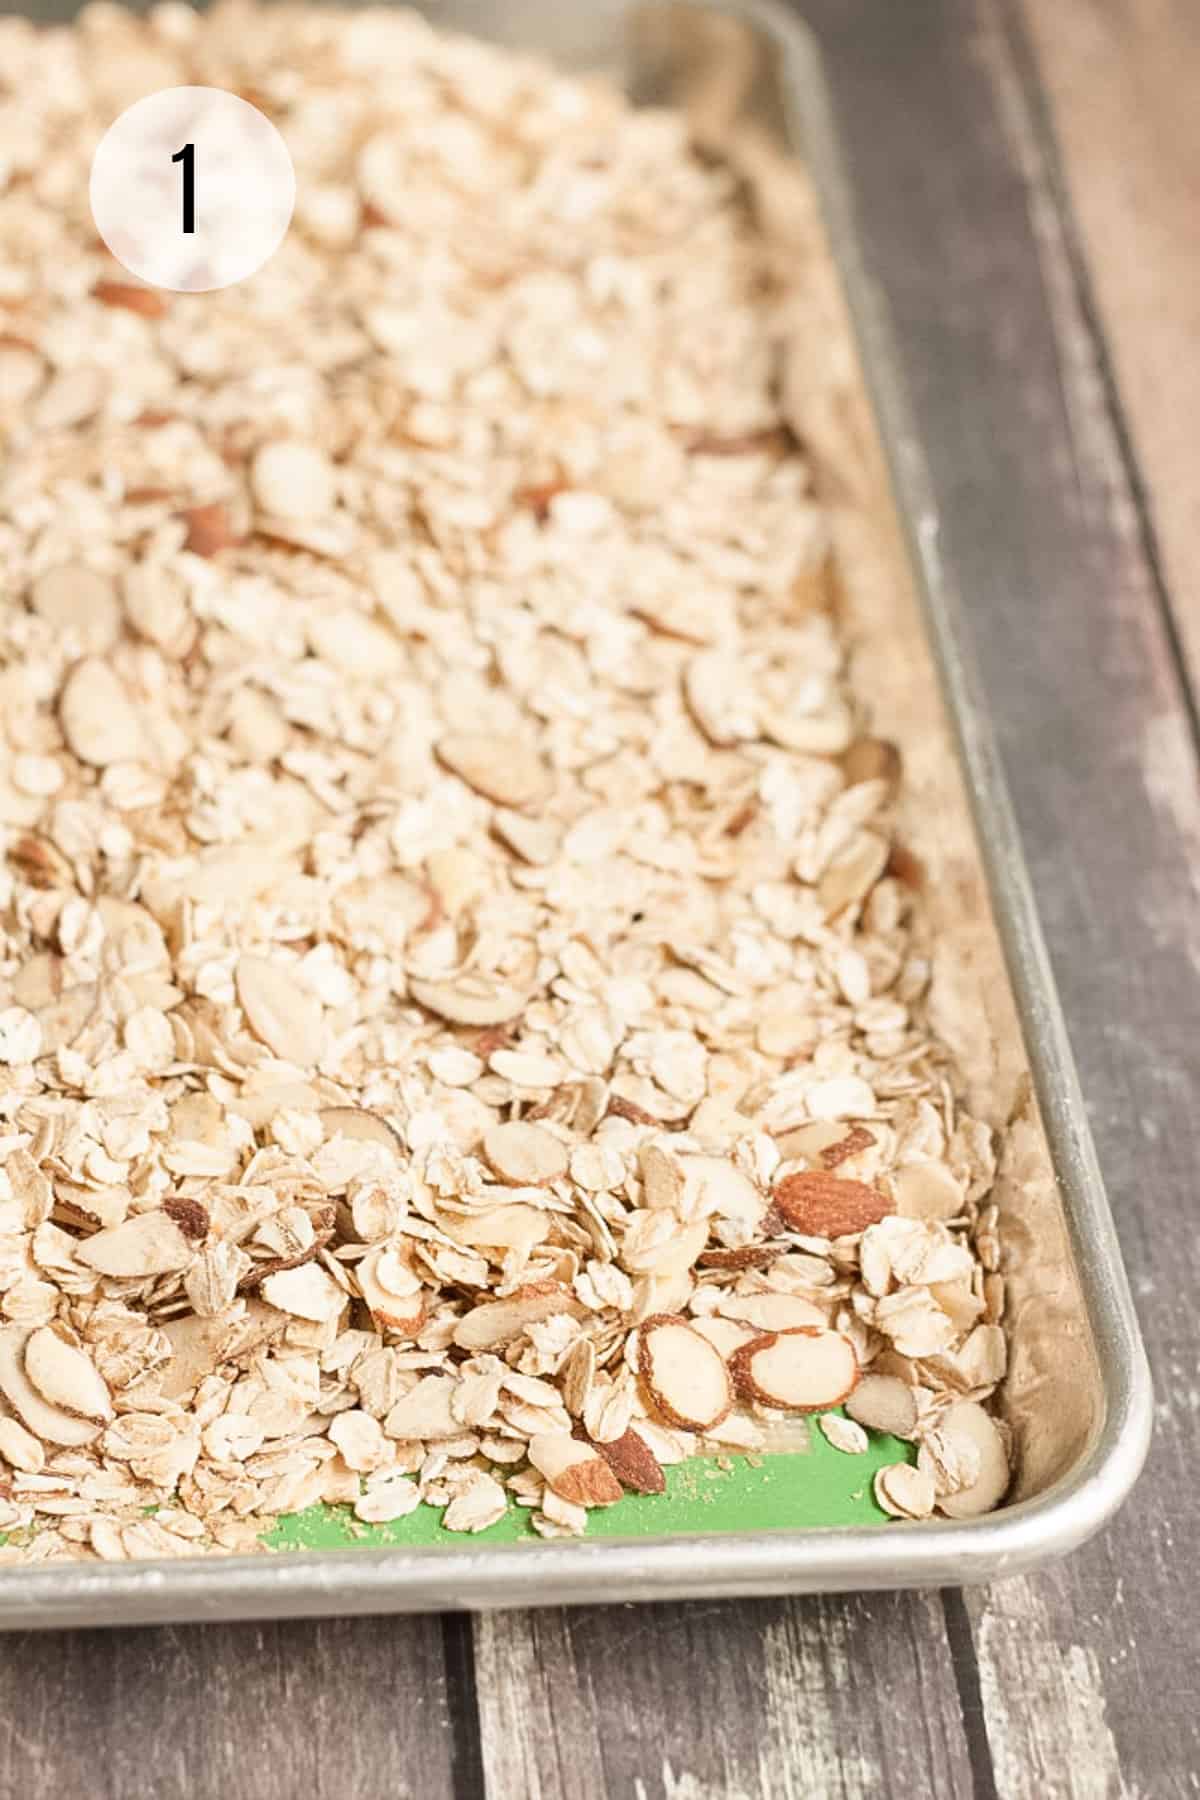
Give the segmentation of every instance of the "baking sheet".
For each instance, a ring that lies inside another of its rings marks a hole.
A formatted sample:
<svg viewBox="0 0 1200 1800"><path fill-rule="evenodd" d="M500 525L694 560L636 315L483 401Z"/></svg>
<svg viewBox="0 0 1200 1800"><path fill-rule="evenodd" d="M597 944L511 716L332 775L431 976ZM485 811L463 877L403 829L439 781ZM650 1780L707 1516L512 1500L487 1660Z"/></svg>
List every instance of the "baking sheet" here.
<svg viewBox="0 0 1200 1800"><path fill-rule="evenodd" d="M784 373L793 420L827 478L860 689L878 695L873 728L901 743L907 774L905 835L925 864L939 950L935 982L975 1108L1001 1131L1013 1366L1004 1401L1019 1444L1018 1503L983 1521L884 1527L869 1484L875 1467L911 1454L911 1446L876 1440L864 1459L834 1453L813 1424L808 1454L691 1463L670 1471L669 1492L594 1515L583 1544L531 1541L519 1514L472 1540L441 1533L429 1508L389 1527L366 1528L327 1508L281 1523L268 1539L281 1555L152 1565L11 1567L0 1577L0 1625L285 1614L720 1592L760 1592L982 1578L1068 1547L1094 1529L1132 1483L1144 1451L1150 1407L1145 1365L993 748L969 665L956 599L936 559L936 523L919 447L906 422L901 382L863 267L815 51L792 17L768 5L618 7L609 1L569 10L531 0L504 7L444 1L428 8L437 23L536 48L626 79L636 96L686 103L698 135L740 163L779 245L809 243L813 197L807 181L780 155L781 133L804 150L845 283L921 582L923 615L916 602L869 407L848 349L844 384L831 404L828 385L809 391L802 362ZM1010 970L1006 981L961 783L938 710L927 630L942 675ZM833 280L805 302L825 309L833 343L849 346L842 295Z"/></svg>

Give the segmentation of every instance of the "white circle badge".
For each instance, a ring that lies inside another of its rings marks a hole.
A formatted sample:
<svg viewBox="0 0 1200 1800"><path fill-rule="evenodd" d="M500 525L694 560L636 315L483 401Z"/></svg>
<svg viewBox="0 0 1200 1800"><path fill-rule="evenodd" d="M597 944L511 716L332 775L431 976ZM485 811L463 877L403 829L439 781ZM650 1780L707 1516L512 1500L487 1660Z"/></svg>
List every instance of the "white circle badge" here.
<svg viewBox="0 0 1200 1800"><path fill-rule="evenodd" d="M96 226L108 249L125 268L147 284L180 292L201 292L225 288L257 272L277 250L287 231L295 202L295 174L287 147L277 129L258 109L227 90L186 85L151 94L126 109L107 130L94 155L90 180L90 203Z"/></svg>

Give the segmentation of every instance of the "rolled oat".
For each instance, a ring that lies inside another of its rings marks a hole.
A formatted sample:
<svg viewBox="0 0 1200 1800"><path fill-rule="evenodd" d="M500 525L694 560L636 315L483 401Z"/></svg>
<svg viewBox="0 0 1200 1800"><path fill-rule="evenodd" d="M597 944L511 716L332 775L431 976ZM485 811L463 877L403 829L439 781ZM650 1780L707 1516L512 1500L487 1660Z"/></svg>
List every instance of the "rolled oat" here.
<svg viewBox="0 0 1200 1800"><path fill-rule="evenodd" d="M734 170L692 151L683 119L384 9L357 13L227 4L203 16L160 5L145 20L96 4L68 31L0 20L16 179L5 197L0 369L4 848L0 982L0 1455L13 1473L4 1521L34 1556L115 1557L248 1549L278 1513L330 1499L377 1523L435 1503L448 1530L483 1531L514 1501L544 1537L583 1531L589 1508L664 1486L663 1468L707 1449L762 1446L783 1409L833 1403L858 1379L858 1419L929 1442L921 1464L880 1473L879 1503L905 1517L995 1505L1009 1480L1004 1432L983 1408L1004 1370L989 1136L957 1103L954 1070L925 1013L928 966L919 899L890 869L898 759L847 682L814 470L783 416L774 377L789 297ZM287 134L302 194L289 240L254 280L203 298L129 290L86 219L86 155L111 118L111 76L143 59L156 80L249 90ZM861 1428L827 1421L830 1442L858 1451Z"/></svg>

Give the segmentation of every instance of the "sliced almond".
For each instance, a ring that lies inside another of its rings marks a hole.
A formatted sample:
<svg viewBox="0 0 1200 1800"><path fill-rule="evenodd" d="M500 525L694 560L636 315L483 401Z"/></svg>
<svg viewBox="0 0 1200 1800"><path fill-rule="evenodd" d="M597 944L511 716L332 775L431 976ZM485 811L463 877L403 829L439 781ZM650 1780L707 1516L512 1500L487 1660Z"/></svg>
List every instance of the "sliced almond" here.
<svg viewBox="0 0 1200 1800"><path fill-rule="evenodd" d="M559 1383L563 1401L569 1413L578 1418L583 1414L595 1382L597 1361L594 1341L590 1337L580 1336L559 1368Z"/></svg>
<svg viewBox="0 0 1200 1800"><path fill-rule="evenodd" d="M744 1397L777 1409L806 1412L819 1411L841 1404L853 1390L859 1378L859 1366L852 1341L839 1332L804 1326L779 1332L768 1332L734 1352L728 1364L737 1390Z"/></svg>
<svg viewBox="0 0 1200 1800"><path fill-rule="evenodd" d="M409 991L413 999L428 1010L453 1023L474 1026L491 1026L510 1022L524 1013L531 997L528 990L519 988L496 977L473 971L448 980L409 979Z"/></svg>
<svg viewBox="0 0 1200 1800"><path fill-rule="evenodd" d="M519 1121L497 1123L485 1132L482 1145L484 1156L499 1180L509 1186L543 1186L566 1175L568 1163L567 1151L561 1141L550 1132L536 1124Z"/></svg>
<svg viewBox="0 0 1200 1800"><path fill-rule="evenodd" d="M113 1417L113 1404L108 1386L85 1351L68 1342L49 1326L33 1330L25 1346L24 1369L29 1380L45 1402L84 1419L105 1422Z"/></svg>
<svg viewBox="0 0 1200 1800"><path fill-rule="evenodd" d="M172 1196L163 1200L162 1209L179 1227L186 1237L196 1244L202 1243L207 1237L210 1227L210 1216L206 1208L196 1199L183 1196Z"/></svg>
<svg viewBox="0 0 1200 1800"><path fill-rule="evenodd" d="M499 839L526 863L536 867L551 863L558 851L559 833L555 826L547 820L527 815L505 808L498 808L492 818L492 828Z"/></svg>
<svg viewBox="0 0 1200 1800"><path fill-rule="evenodd" d="M259 956L243 955L238 962L234 977L238 999L252 1031L278 1058L307 1068L319 1062L325 1043L322 1009L318 998L304 987L288 966Z"/></svg>
<svg viewBox="0 0 1200 1800"><path fill-rule="evenodd" d="M478 1305L465 1315L454 1328L453 1341L459 1347L475 1352L501 1348L520 1336L528 1325L562 1312L569 1312L576 1316L582 1309L568 1290L555 1282L546 1281L528 1285L507 1298Z"/></svg>
<svg viewBox="0 0 1200 1800"><path fill-rule="evenodd" d="M77 1448L93 1442L103 1428L100 1423L79 1417L44 1400L34 1387L24 1369L24 1354L31 1332L20 1326L8 1326L0 1330L0 1391L29 1431L43 1443Z"/></svg>
<svg viewBox="0 0 1200 1800"><path fill-rule="evenodd" d="M895 1518L918 1520L930 1517L934 1509L935 1493L933 1480L927 1472L908 1464L894 1464L878 1470L873 1483L875 1498L882 1509Z"/></svg>
<svg viewBox="0 0 1200 1800"><path fill-rule="evenodd" d="M718 1248L706 1250L698 1259L700 1267L739 1271L757 1271L769 1269L786 1252L782 1246L766 1245L746 1245L734 1248Z"/></svg>
<svg viewBox="0 0 1200 1800"><path fill-rule="evenodd" d="M436 745L439 761L478 793L501 806L518 809L531 807L544 801L551 790L551 777L545 763L535 750L518 739L497 737L486 733L457 733L444 736Z"/></svg>
<svg viewBox="0 0 1200 1800"><path fill-rule="evenodd" d="M754 1340L761 1335L761 1328L717 1315L694 1318L691 1322L692 1328L714 1346L726 1362L737 1348Z"/></svg>
<svg viewBox="0 0 1200 1800"><path fill-rule="evenodd" d="M879 834L865 830L857 833L826 867L818 883L818 898L826 918L831 919L848 907L859 905L882 876L887 866L891 850L889 842Z"/></svg>
<svg viewBox="0 0 1200 1800"><path fill-rule="evenodd" d="M339 1135L358 1141L376 1143L398 1158L405 1156L404 1143L391 1125L378 1114L362 1108L343 1106L321 1108L319 1116L328 1137Z"/></svg>
<svg viewBox="0 0 1200 1800"><path fill-rule="evenodd" d="M223 504L215 503L184 508L181 516L186 526L185 550L207 559L232 546L237 540L230 521L227 509Z"/></svg>
<svg viewBox="0 0 1200 1800"><path fill-rule="evenodd" d="M373 1247L355 1266L354 1274L359 1290L378 1329L407 1337L414 1337L423 1325L427 1310L427 1293L410 1270L404 1269L405 1280L392 1268L399 1260L394 1249L385 1243ZM384 1276L390 1276L390 1282L380 1278Z"/></svg>
<svg viewBox="0 0 1200 1800"><path fill-rule="evenodd" d="M833 1170L876 1144L875 1134L863 1126L857 1125L843 1133L831 1124L824 1128L837 1134L819 1150L822 1163L827 1170Z"/></svg>
<svg viewBox="0 0 1200 1800"><path fill-rule="evenodd" d="M15 1418L7 1416L0 1416L0 1457L12 1467L26 1473L38 1473L43 1469L45 1462L45 1450L40 1440Z"/></svg>
<svg viewBox="0 0 1200 1800"><path fill-rule="evenodd" d="M657 1494L665 1491L666 1483L664 1471L647 1442L635 1426L630 1425L620 1437L606 1442L590 1440L618 1480L624 1487L643 1494Z"/></svg>
<svg viewBox="0 0 1200 1800"><path fill-rule="evenodd" d="M733 1403L733 1392L725 1363L719 1351L682 1316L658 1313L641 1324L638 1346L638 1370L644 1396L666 1423L686 1430L706 1431L723 1421Z"/></svg>
<svg viewBox="0 0 1200 1800"><path fill-rule="evenodd" d="M459 1384L454 1377L432 1373L424 1377L390 1409L383 1427L389 1437L405 1441L436 1441L463 1436L465 1427L453 1412L451 1403Z"/></svg>
<svg viewBox="0 0 1200 1800"><path fill-rule="evenodd" d="M976 1401L964 1400L953 1404L938 1422L938 1431L951 1447L960 1448L965 1458L973 1450L979 1457L979 1475L970 1485L938 1502L940 1510L949 1517L958 1518L973 1517L991 1510L1003 1499L1011 1478L1009 1461L1003 1438L995 1421Z"/></svg>
<svg viewBox="0 0 1200 1800"><path fill-rule="evenodd" d="M512 1203L498 1206L483 1213L453 1215L440 1210L437 1215L439 1226L457 1242L469 1247L530 1250L550 1236L554 1222L553 1215L532 1205Z"/></svg>
<svg viewBox="0 0 1200 1800"><path fill-rule="evenodd" d="M800 1296L782 1293L760 1293L749 1295L730 1294L721 1301L719 1311L722 1317L755 1326L761 1332L786 1330L801 1327L826 1328L829 1318L818 1306Z"/></svg>
<svg viewBox="0 0 1200 1800"><path fill-rule="evenodd" d="M126 1216L132 1198L127 1187L79 1187L64 1181L54 1183L54 1217L57 1222L80 1226L86 1230L106 1229L120 1224Z"/></svg>
<svg viewBox="0 0 1200 1800"><path fill-rule="evenodd" d="M854 1391L846 1401L846 1410L849 1416L863 1426L904 1439L912 1438L917 1422L916 1397L911 1387L898 1376L872 1373L868 1371L860 1379Z"/></svg>
<svg viewBox="0 0 1200 1800"><path fill-rule="evenodd" d="M603 1455L587 1441L556 1433L540 1433L530 1439L528 1453L530 1462L552 1489L568 1502L587 1507L610 1505L622 1498L622 1486Z"/></svg>
<svg viewBox="0 0 1200 1800"><path fill-rule="evenodd" d="M181 1272L189 1266L195 1254L195 1245L164 1210L154 1210L134 1216L111 1228L99 1231L79 1245L76 1254L78 1260L106 1275L119 1278L140 1279L167 1273Z"/></svg>
<svg viewBox="0 0 1200 1800"><path fill-rule="evenodd" d="M59 698L59 718L68 747L83 762L101 768L120 762L137 762L144 758L147 747L139 716L119 678L105 662L96 657L85 657L70 671Z"/></svg>
<svg viewBox="0 0 1200 1800"><path fill-rule="evenodd" d="M298 1269L313 1262L333 1235L333 1214L325 1215L327 1222L321 1223L315 1218L311 1220L315 1230L307 1241L277 1255L258 1258L238 1277L237 1288L239 1294L261 1289L268 1277Z"/></svg>
<svg viewBox="0 0 1200 1800"><path fill-rule="evenodd" d="M832 1238L859 1233L894 1211L893 1203L881 1192L861 1182L839 1177L822 1170L795 1172L776 1183L772 1198L789 1229L805 1235Z"/></svg>
<svg viewBox="0 0 1200 1800"><path fill-rule="evenodd" d="M147 319L156 319L165 315L167 307L164 297L158 290L136 284L107 279L98 279L93 285L91 291L94 298L105 306L127 310Z"/></svg>
<svg viewBox="0 0 1200 1800"><path fill-rule="evenodd" d="M758 737L757 705L742 671L726 649L715 649L702 652L692 658L684 668L683 693L691 716L710 743L719 748L727 748Z"/></svg>

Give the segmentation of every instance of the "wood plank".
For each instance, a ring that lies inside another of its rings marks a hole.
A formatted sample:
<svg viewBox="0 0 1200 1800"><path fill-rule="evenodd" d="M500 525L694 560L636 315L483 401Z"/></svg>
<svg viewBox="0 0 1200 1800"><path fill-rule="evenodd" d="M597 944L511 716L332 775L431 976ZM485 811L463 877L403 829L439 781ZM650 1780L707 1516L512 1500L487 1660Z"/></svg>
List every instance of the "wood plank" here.
<svg viewBox="0 0 1200 1800"><path fill-rule="evenodd" d="M1200 1140L1193 1095L1200 982L1195 896L1200 867L1200 803L1186 701L1108 386L1058 214L1029 68L1002 0L930 0L920 8L879 8L869 0L813 0L848 137L873 266L888 300L940 501L940 549L965 596L1104 1165L1161 1389L1159 1432L1149 1471L1134 1501L1096 1545L1021 1586L969 1601L997 1791L1003 1797L1185 1794L1200 1760L1200 1737L1188 1679L1196 1649L1196 1626L1177 1598L1188 1589L1200 1417L1194 1404L1194 1291L1200 1264L1191 1212Z"/></svg>
<svg viewBox="0 0 1200 1800"><path fill-rule="evenodd" d="M0 1794L117 1800L292 1800L440 1800L441 1795L470 1800L471 1787L457 1782L440 1621L428 1618L27 1634L0 1639L0 1683L5 1696L0 1728Z"/></svg>
<svg viewBox="0 0 1200 1800"><path fill-rule="evenodd" d="M974 1787L940 1595L916 1594L774 1601L546 1611L487 1615L475 1621L483 1760L488 1800L591 1800L598 1794L637 1795L639 1800L727 1800L759 1794L782 1800L907 1800L916 1792L956 1800Z"/></svg>
<svg viewBox="0 0 1200 1800"><path fill-rule="evenodd" d="M1194 254L1200 222L1200 12L1191 0L1022 0L1026 27L1032 38L1061 159L1061 178L1078 223L1080 244L1138 458L1175 608L1196 681L1200 681L1200 462L1195 443L1195 422L1200 412L1200 289Z"/></svg>
<svg viewBox="0 0 1200 1800"><path fill-rule="evenodd" d="M1043 151L1028 126L1023 72L986 0L889 10L888 0L820 0L883 277L911 363L920 418L938 434L935 474L946 507L943 544L977 604L983 656L1002 716L1007 759L1131 1263L1148 1298L1148 1334L1163 1358L1195 1337L1184 1289L1197 1275L1184 1206L1200 1146L1184 1105L1196 980L1187 956L1189 844L1200 843L1192 761L1178 688L1092 339L1080 325L1070 261L1055 238ZM912 1596L486 1617L475 1625L487 1781L491 1794L633 1793L849 1795L972 1790L962 1726L945 1699L954 1675L936 1602ZM406 1792L454 1792L455 1762L440 1644L420 1622L388 1621L28 1638L0 1646L9 1694L0 1746L0 1791L140 1795ZM1199 1755L1187 1674L1195 1642L1177 1596L1185 1587L1197 1421L1183 1397L1194 1374L1177 1366L1182 1397L1164 1419L1151 1480L1105 1542L1051 1574L972 1604L983 1702L1000 1795L1181 1794ZM329 1749L359 1736L348 1779ZM932 1671L933 1717L913 1700Z"/></svg>

